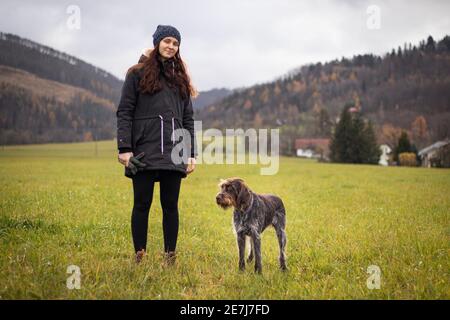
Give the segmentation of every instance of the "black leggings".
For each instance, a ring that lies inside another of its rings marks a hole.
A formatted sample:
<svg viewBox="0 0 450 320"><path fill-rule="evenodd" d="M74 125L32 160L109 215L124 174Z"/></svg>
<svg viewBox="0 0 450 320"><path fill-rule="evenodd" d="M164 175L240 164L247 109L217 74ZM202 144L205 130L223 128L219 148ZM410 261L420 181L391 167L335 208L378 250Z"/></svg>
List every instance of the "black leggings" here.
<svg viewBox="0 0 450 320"><path fill-rule="evenodd" d="M178 202L182 173L171 170L148 170L139 172L133 177L134 204L132 212L131 225L134 247L136 252L142 249L146 250L149 213L153 196L154 183L160 181L160 198L163 214L164 252L175 251L178 233L179 220L178 215Z"/></svg>

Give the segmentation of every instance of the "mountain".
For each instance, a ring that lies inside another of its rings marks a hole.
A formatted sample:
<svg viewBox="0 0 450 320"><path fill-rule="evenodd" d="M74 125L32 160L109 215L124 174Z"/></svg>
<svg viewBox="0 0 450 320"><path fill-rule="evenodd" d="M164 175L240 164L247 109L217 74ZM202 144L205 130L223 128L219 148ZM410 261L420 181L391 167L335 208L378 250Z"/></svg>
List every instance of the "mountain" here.
<svg viewBox="0 0 450 320"><path fill-rule="evenodd" d="M280 128L281 153L293 149L295 138L329 138L343 107L350 104L354 110L373 122L380 143L392 143L402 130L406 130L418 146L450 136L450 37L446 36L437 43L431 36L417 45L407 44L382 56L369 54L302 66L270 82L236 90L217 89L201 92L198 98L193 100L196 120L203 120L203 128ZM77 58L15 35L0 33L0 144L9 144L81 141L96 139L111 139L115 137L115 113L123 82L107 72Z"/></svg>
<svg viewBox="0 0 450 320"><path fill-rule="evenodd" d="M112 139L114 135L115 115L115 104L110 100L97 96L89 90L42 78L22 70L4 66L0 66L0 133L3 144L25 144L30 143L83 141L95 139Z"/></svg>
<svg viewBox="0 0 450 320"><path fill-rule="evenodd" d="M391 134L406 130L413 135L418 129L422 136L418 144L423 144L450 136L450 37L448 36L437 42L430 36L427 40L421 41L418 46L407 44L381 57L371 54L357 55L350 59L344 58L325 63L318 63L300 67L272 82L252 86L242 90L235 90L221 101L206 107L198 112L197 119L203 121L203 127L226 128L249 128L276 127L281 129L281 140L290 137L290 144L296 138L328 138L343 107L350 104L355 112L361 112L364 117L371 120L375 125L379 142L389 142Z"/></svg>
<svg viewBox="0 0 450 320"><path fill-rule="evenodd" d="M193 100L193 106L195 110L199 110L205 108L203 107L208 106L219 101L232 93L232 90L224 88L220 88L222 89L214 89L206 91L201 91L196 99Z"/></svg>
<svg viewBox="0 0 450 320"><path fill-rule="evenodd" d="M121 87L123 82L108 72L94 66L75 57L29 40L10 34L0 33L0 64L30 72L42 78L59 82L86 89L101 97L116 101L120 98Z"/></svg>
<svg viewBox="0 0 450 320"><path fill-rule="evenodd" d="M16 144L83 141L98 139L112 139L115 135L115 111L120 95L123 82L107 72L74 57L26 39L10 34L0 33L0 144Z"/></svg>

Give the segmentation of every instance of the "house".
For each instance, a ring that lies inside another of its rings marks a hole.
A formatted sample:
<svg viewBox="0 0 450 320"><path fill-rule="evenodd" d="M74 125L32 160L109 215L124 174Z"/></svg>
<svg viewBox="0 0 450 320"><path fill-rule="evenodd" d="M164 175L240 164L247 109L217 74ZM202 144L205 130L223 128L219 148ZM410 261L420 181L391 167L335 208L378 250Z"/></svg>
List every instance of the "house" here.
<svg viewBox="0 0 450 320"><path fill-rule="evenodd" d="M295 139L295 145L296 155L299 157L313 158L328 159L329 150L329 146L330 140L328 139Z"/></svg>
<svg viewBox="0 0 450 320"><path fill-rule="evenodd" d="M424 167L450 167L450 140L442 140L444 141L439 141L419 151L418 154L421 160L421 165Z"/></svg>
<svg viewBox="0 0 450 320"><path fill-rule="evenodd" d="M390 156L389 155L392 151L392 150L388 145L384 144L383 143L380 147L381 153L379 161L379 165L386 166L390 165L389 164L389 160Z"/></svg>

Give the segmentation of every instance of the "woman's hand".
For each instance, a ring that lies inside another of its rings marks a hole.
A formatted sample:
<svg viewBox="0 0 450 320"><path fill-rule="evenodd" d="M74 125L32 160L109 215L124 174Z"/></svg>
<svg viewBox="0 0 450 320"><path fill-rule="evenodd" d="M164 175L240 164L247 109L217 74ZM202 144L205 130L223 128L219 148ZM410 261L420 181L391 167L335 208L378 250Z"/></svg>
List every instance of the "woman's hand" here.
<svg viewBox="0 0 450 320"><path fill-rule="evenodd" d="M118 156L118 161L126 167L128 167L129 161L133 154L132 152L127 152L125 153L120 153Z"/></svg>
<svg viewBox="0 0 450 320"><path fill-rule="evenodd" d="M188 174L192 173L195 169L196 159L194 158L188 158L188 162L187 173Z"/></svg>

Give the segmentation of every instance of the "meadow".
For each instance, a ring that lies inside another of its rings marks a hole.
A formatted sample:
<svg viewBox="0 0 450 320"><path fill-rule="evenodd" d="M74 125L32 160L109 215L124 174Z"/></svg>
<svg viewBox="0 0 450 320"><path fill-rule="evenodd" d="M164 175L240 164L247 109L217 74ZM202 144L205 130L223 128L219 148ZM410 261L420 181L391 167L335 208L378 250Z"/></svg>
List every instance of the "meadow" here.
<svg viewBox="0 0 450 320"><path fill-rule="evenodd" d="M279 173L272 176L261 176L259 165L214 165L198 164L195 171L182 182L179 205L180 223L176 265L170 268L163 265L162 213L159 198L159 184L156 184L150 214L147 257L141 265L134 264L130 225L133 196L131 181L123 175L123 168L117 161L115 140L96 143L53 144L22 146L5 146L0 149L0 299L449 299L450 189L450 169L436 169L317 163L311 160L281 157ZM215 204L219 178L242 177L254 192L273 193L282 197L287 211L287 262L289 271L283 274L278 267L278 246L274 230L269 228L262 236L263 275L254 274L253 265L247 265L245 272L239 272L236 241L232 229L232 210L224 211ZM80 289L68 289L66 284L69 265L79 266L81 273ZM381 270L379 289L367 287L368 269L373 264Z"/></svg>

